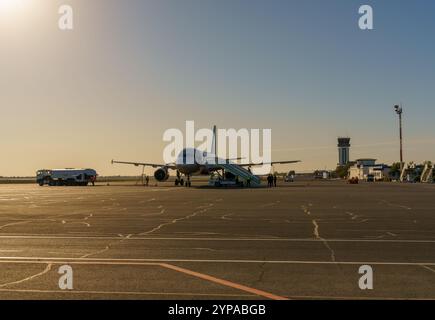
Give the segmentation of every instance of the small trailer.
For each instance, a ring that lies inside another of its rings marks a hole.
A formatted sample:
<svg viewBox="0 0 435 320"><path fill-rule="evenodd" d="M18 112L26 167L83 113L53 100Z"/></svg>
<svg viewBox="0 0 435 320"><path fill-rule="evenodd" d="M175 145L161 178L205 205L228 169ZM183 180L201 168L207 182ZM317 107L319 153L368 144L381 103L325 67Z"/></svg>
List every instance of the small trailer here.
<svg viewBox="0 0 435 320"><path fill-rule="evenodd" d="M36 174L36 182L41 186L45 185L54 186L86 186L90 183L94 184L97 176L97 172L93 169L76 169L68 168L66 169L46 169L38 170Z"/></svg>
<svg viewBox="0 0 435 320"><path fill-rule="evenodd" d="M284 178L284 181L287 182L294 182L294 179L296 174L294 170L290 171L289 172Z"/></svg>

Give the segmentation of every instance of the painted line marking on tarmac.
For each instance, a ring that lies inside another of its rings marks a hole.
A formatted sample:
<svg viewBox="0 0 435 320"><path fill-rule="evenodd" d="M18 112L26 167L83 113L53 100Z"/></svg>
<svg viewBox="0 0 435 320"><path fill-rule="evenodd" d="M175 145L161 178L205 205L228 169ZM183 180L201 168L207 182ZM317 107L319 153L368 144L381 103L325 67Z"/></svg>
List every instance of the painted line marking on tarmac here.
<svg viewBox="0 0 435 320"><path fill-rule="evenodd" d="M222 285L228 287L239 290L258 296L263 297L274 300L288 300L287 298L283 297L264 291L233 282L201 273L166 263L148 263L145 265L154 266L158 266L174 271L192 276L204 280ZM0 288L10 285L19 284L31 280L44 274L50 271L52 266L53 262L47 262L47 266L44 271L18 281L16 281L0 285ZM33 261L20 261L17 263L36 263ZM12 261L0 261L0 263L7 263ZM42 259L38 259L36 262L40 264ZM106 262L101 264L112 264L108 262Z"/></svg>
<svg viewBox="0 0 435 320"><path fill-rule="evenodd" d="M325 300L424 300L431 301L435 300L435 299L431 298L419 298L397 297L380 297L372 296L368 297L348 296L312 296L308 295L306 296L289 296L290 299L304 299Z"/></svg>
<svg viewBox="0 0 435 320"><path fill-rule="evenodd" d="M182 292L178 293L174 292L149 292L127 291L107 291L85 290L49 290L27 289L0 289L0 292L15 293L35 293L42 294L46 293L63 294L78 294L113 295L127 295L144 296L148 295L155 296L184 296L223 297L235 298L240 297L254 298L257 295L243 294L203 293L190 293ZM291 295L287 298L294 299L300 299L345 300L396 300L427 300L432 301L435 299L427 298L408 298L374 297L365 297L351 296L347 297L343 296L293 296Z"/></svg>
<svg viewBox="0 0 435 320"><path fill-rule="evenodd" d="M259 242L263 241L268 242L322 242L318 239L308 238L208 238L200 237L202 238L188 237L189 238L181 237L130 237L129 240L134 240L138 241L147 240L152 240L159 241L164 240L187 241L255 241ZM36 239L47 240L56 239L63 240L61 239L75 240L73 239L82 240L118 240L120 235L111 237L109 236L36 236L0 235L0 239ZM399 239L392 239L388 240L384 239L328 239L328 242L358 242L389 243L387 242L396 243L435 243L435 240Z"/></svg>
<svg viewBox="0 0 435 320"><path fill-rule="evenodd" d="M432 272L435 273L435 269L433 269L429 267L426 265L421 265L422 268L423 266L423 268Z"/></svg>
<svg viewBox="0 0 435 320"><path fill-rule="evenodd" d="M98 258L79 258L57 257L21 257L0 257L0 263L45 263L62 263L66 264L71 263L78 264L101 265L157 265L164 263L184 262L189 263L227 263L278 264L299 264L330 265L335 265L339 264L344 265L360 265L371 264L369 265L416 266L421 267L422 265L426 266L435 267L435 262L390 262L368 261L326 261L292 260L260 260L210 259L120 259Z"/></svg>
<svg viewBox="0 0 435 320"><path fill-rule="evenodd" d="M253 288L240 284L226 280L218 278L205 274L197 272L187 269L175 266L170 264L162 263L160 266L182 273L198 278L236 289L243 291L263 297L274 300L288 300L287 298L283 297L264 291Z"/></svg>
<svg viewBox="0 0 435 320"><path fill-rule="evenodd" d="M28 293L51 293L78 294L89 294L128 295L151 295L174 296L205 296L228 297L255 297L255 295L249 294L235 294L213 293L190 293L182 292L178 293L174 292L149 292L127 291L106 291L84 290L48 290L26 289L0 289L0 292L5 292Z"/></svg>
<svg viewBox="0 0 435 320"><path fill-rule="evenodd" d="M85 259L63 259L66 261L59 261L60 258L49 259L45 261L48 258L32 258L28 260L3 260L1 257L0 263L20 263L31 264L50 263L50 268L52 263L71 263L85 265L137 265L158 266L196 277L208 281L250 293L250 294L275 300L286 300L290 297L284 297L229 281L208 275L172 265L167 263L155 262L148 262L118 261L122 259L112 259L112 261L100 261L105 259L92 259L96 261L80 261ZM258 261L236 260L176 260L180 262L216 262L259 263L316 264L353 264L361 265L365 263L361 262L341 262L319 261ZM72 293L105 294L144 295L191 295L213 296L216 294L172 293L142 292L118 292L114 291L110 292L88 291L76 291ZM435 273L435 270L428 266L435 266L435 263L397 263L369 262L369 264L376 265L394 265L417 266L423 267ZM60 291L38 290L12 290L0 288L0 291L13 292L56 293ZM315 298L308 296L301 296L297 298ZM220 296L244 296L242 295L222 295ZM334 299L339 299L343 297L327 297ZM41 275L38 274L28 279ZM18 281L23 283L23 280ZM45 273L47 269L42 272Z"/></svg>

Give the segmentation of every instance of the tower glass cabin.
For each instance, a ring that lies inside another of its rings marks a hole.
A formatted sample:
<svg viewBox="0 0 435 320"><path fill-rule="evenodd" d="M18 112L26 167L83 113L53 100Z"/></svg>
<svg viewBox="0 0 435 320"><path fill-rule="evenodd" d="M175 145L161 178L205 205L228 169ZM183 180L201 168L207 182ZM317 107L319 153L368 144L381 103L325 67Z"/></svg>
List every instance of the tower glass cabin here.
<svg viewBox="0 0 435 320"><path fill-rule="evenodd" d="M348 164L350 160L350 152L349 154L350 146L350 138L346 137L339 137L338 140L338 144L339 160L338 164L341 166L344 166Z"/></svg>

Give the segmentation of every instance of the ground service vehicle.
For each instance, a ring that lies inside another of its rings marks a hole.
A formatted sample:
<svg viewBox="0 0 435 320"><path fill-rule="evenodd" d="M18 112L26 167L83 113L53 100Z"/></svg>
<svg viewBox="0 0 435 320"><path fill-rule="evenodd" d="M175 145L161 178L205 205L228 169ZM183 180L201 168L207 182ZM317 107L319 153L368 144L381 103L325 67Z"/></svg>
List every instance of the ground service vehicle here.
<svg viewBox="0 0 435 320"><path fill-rule="evenodd" d="M36 174L36 182L41 186L46 184L50 186L85 186L90 183L94 184L97 176L97 172L93 169L76 169L68 168L66 169L46 169L38 170Z"/></svg>
<svg viewBox="0 0 435 320"><path fill-rule="evenodd" d="M284 181L287 182L294 182L294 178L296 174L295 171L291 171L284 177Z"/></svg>

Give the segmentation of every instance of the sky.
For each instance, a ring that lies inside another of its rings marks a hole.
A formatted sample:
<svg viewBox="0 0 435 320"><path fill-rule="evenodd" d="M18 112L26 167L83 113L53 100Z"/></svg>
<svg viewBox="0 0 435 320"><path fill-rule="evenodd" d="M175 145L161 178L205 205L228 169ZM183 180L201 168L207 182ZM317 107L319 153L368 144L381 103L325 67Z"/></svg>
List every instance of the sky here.
<svg viewBox="0 0 435 320"><path fill-rule="evenodd" d="M111 159L162 163L164 146L163 133L170 128L184 129L186 120L194 120L196 129L209 128L214 124L221 128L272 128L272 160L302 160L301 164L278 167L278 170L294 169L302 171L335 167L338 161L337 136L351 136L351 158L370 157L384 163L399 161L398 120L392 106L402 102L404 110L405 161L435 160L435 40L435 2L423 0L409 1L338 0L334 1L247 0L0 0L0 176L30 176L40 168L93 167L102 175L139 174L140 168L110 164ZM69 4L74 11L74 31L62 31L58 28L59 6ZM358 8L366 3L374 9L374 30L360 30Z"/></svg>

